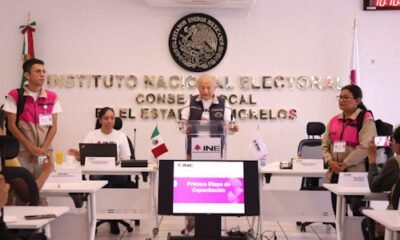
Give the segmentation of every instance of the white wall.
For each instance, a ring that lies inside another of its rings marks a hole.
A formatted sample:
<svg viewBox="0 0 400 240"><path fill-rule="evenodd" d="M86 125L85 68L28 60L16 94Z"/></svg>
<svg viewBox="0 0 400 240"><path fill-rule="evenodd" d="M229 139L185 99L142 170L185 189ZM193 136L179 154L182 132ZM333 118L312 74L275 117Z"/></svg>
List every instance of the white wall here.
<svg viewBox="0 0 400 240"><path fill-rule="evenodd" d="M22 38L17 26L25 23L29 12L38 25L35 35L36 56L45 60L48 72L52 74L135 74L142 80L144 75L191 75L173 62L168 49L168 36L171 28L180 17L193 12L203 12L217 18L224 27L228 37L228 49L225 58L211 73L221 77L227 75L237 80L240 75L251 75L257 78L263 75L299 76L303 75L340 76L345 84L349 74L353 17L357 16L359 24L359 41L362 81L366 103L374 112L376 116L397 125L399 121L393 106L400 100L396 92L399 87L400 46L398 42L400 35L400 17L398 11L362 12L362 0L305 0L301 1L281 0L277 1L261 0L250 10L202 9L165 9L149 8L140 0L116 0L55 1L49 0L36 1L20 0L14 1L0 0L0 65L1 81L0 94L5 96L9 89L19 86L20 76ZM326 123L338 110L336 99L338 92L330 90L325 91L292 89L278 90L251 91L257 102L256 108L288 109L297 108L299 117L293 121L260 121L259 126L270 150L272 160L288 159L295 154L299 140L306 136L305 126L308 121L321 121ZM77 145L94 125L94 107L106 105L116 107L125 106L139 108L133 99L139 92L153 92L140 87L133 91L125 89L56 89L61 99L64 111L59 117L59 129L54 143L56 149L66 150ZM171 151L161 158L184 158L183 136L177 136L176 124L170 120L125 120L123 131L132 137L132 128L137 128L137 158L150 158L150 136L156 122ZM252 158L247 146L257 127L257 120L240 121L241 131L229 139L229 158L236 159ZM228 93L241 94L236 82L236 89ZM171 90L172 93L187 92Z"/></svg>

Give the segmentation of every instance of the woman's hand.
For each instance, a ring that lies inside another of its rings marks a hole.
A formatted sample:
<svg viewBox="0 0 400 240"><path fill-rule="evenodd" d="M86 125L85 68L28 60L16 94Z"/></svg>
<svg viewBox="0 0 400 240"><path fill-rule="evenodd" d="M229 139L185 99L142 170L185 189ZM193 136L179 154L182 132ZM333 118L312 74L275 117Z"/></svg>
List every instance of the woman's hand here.
<svg viewBox="0 0 400 240"><path fill-rule="evenodd" d="M79 150L75 149L69 149L68 151L68 155L70 155L74 156L77 161L80 161L80 154Z"/></svg>
<svg viewBox="0 0 400 240"><path fill-rule="evenodd" d="M368 160L369 164L371 164L376 163L377 155L377 149L374 141L374 137L373 137L368 144L367 148L368 156Z"/></svg>
<svg viewBox="0 0 400 240"><path fill-rule="evenodd" d="M330 168L331 168L334 173L339 174L339 173L344 171L346 169L346 165L345 164L330 160L329 162L328 160L328 164Z"/></svg>
<svg viewBox="0 0 400 240"><path fill-rule="evenodd" d="M46 175L50 175L52 171L53 171L55 167L53 162L48 155L47 158L45 161L43 161L41 168L43 173L48 174Z"/></svg>
<svg viewBox="0 0 400 240"><path fill-rule="evenodd" d="M10 187L10 185L6 183L5 179L3 175L0 175L0 207L2 207L6 205L8 198L8 194Z"/></svg>

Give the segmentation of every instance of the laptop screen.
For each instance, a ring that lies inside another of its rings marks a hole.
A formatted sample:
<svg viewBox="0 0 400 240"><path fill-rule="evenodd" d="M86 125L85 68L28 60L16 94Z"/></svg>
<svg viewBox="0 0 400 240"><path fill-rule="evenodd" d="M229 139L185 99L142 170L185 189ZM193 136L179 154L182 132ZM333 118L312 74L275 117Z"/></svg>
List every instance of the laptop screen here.
<svg viewBox="0 0 400 240"><path fill-rule="evenodd" d="M80 159L81 165L85 165L85 158L88 157L114 157L116 165L118 164L117 149L117 145L114 143L107 143L103 144L93 143L79 143L80 157Z"/></svg>

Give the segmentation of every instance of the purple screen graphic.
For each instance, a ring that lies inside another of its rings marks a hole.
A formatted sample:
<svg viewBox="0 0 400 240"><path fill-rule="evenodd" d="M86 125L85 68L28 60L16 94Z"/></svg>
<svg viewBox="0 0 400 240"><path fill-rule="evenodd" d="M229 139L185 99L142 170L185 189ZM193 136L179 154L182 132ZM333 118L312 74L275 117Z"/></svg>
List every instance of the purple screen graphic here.
<svg viewBox="0 0 400 240"><path fill-rule="evenodd" d="M179 177L174 177L173 203L231 203L244 204L244 183L243 178L201 178Z"/></svg>

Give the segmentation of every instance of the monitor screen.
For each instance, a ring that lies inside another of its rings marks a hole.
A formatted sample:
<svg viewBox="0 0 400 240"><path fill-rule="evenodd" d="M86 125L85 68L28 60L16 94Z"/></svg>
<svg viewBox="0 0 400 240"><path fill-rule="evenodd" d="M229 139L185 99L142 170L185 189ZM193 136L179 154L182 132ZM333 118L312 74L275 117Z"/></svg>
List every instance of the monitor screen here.
<svg viewBox="0 0 400 240"><path fill-rule="evenodd" d="M116 166L118 163L117 159L118 161L117 145L114 143L107 143L103 144L99 143L79 143L80 157L80 159L81 165L85 165L85 158L88 157L114 157L116 162Z"/></svg>
<svg viewBox="0 0 400 240"><path fill-rule="evenodd" d="M159 214L164 215L183 215L212 214L228 216L231 215L237 216L244 215L258 215L259 211L258 167L256 161L224 161L218 160L196 161L164 160L160 161L159 202Z"/></svg>

